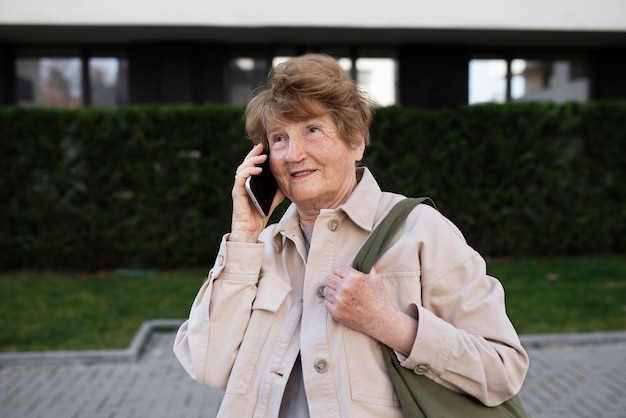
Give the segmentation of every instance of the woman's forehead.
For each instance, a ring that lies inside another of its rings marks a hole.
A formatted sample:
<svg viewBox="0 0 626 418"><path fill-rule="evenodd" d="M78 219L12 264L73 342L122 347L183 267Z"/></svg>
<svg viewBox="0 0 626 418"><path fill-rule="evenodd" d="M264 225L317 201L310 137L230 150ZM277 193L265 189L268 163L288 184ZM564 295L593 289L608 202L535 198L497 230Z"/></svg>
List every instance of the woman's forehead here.
<svg viewBox="0 0 626 418"><path fill-rule="evenodd" d="M325 113L320 115L307 118L297 119L293 119L285 117L269 118L266 123L266 130L268 134L281 130L290 125L296 124L301 125L307 125L312 123L327 124L335 124L329 113Z"/></svg>

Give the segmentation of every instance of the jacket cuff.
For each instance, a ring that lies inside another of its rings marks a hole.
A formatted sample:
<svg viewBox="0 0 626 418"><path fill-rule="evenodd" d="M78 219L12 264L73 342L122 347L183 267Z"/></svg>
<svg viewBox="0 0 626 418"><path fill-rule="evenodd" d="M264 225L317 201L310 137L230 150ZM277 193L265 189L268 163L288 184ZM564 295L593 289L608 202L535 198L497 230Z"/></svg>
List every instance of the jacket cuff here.
<svg viewBox="0 0 626 418"><path fill-rule="evenodd" d="M264 245L262 242L256 243L239 243L227 241L229 234L226 234L222 239L212 272L211 277L213 279L218 277L224 280L244 280L257 281L259 276L263 258Z"/></svg>
<svg viewBox="0 0 626 418"><path fill-rule="evenodd" d="M447 323L439 318L434 314L421 306L414 304L410 304L405 310L406 313L418 319L418 328L416 338L412 350L408 357L404 358L400 358L401 365L406 368L411 369L417 374L436 376L440 374L446 367L450 358L452 351L454 328L451 324Z"/></svg>

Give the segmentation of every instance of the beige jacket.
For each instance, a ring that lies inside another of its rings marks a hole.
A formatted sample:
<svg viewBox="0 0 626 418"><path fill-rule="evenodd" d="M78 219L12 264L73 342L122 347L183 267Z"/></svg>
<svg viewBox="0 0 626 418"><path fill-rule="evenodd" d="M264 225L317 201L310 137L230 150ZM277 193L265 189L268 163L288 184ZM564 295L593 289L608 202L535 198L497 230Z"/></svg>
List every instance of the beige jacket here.
<svg viewBox="0 0 626 418"><path fill-rule="evenodd" d="M383 192L367 169L359 169L362 178L348 201L336 210L323 210L316 221L308 258L305 263L305 245L293 204L278 223L265 228L258 244L233 243L223 240L215 264L193 303L189 318L178 331L174 351L186 371L197 381L226 391L218 417L277 417L285 386L296 357L301 352L302 370L311 417L402 417L399 405L386 371L378 342L333 320L324 307L323 295L318 290L335 264L350 263L368 235L402 196ZM452 389L468 393L489 405L499 404L519 391L528 367L528 358L505 311L504 292L500 282L487 275L484 261L466 242L456 227L436 210L426 205L419 205L410 215L402 229L375 265L393 301L402 309L419 319L418 333L410 357L398 356L403 365Z"/></svg>

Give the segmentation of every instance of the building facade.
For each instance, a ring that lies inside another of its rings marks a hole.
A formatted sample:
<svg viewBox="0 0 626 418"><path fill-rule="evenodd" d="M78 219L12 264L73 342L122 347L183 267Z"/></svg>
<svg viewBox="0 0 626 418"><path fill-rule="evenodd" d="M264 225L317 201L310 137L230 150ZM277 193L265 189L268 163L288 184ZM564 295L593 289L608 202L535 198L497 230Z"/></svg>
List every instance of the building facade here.
<svg viewBox="0 0 626 418"><path fill-rule="evenodd" d="M622 0L473 0L429 0L412 2L405 0L319 0L313 3L296 0L183 0L168 2L161 0L111 0L104 2L73 0L0 0L0 105L67 107L85 106L110 107L149 103L244 103L265 78L269 69L284 58L308 52L324 52L335 56L381 105L397 104L427 108L452 107L483 101L533 100L582 101L601 99L626 99L626 1Z"/></svg>

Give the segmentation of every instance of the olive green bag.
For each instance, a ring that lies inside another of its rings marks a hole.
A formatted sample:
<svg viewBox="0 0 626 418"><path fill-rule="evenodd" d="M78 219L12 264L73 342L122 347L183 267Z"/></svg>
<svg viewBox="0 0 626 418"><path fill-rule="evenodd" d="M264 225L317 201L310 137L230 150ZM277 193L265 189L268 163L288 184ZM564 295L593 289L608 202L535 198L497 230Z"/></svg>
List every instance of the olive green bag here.
<svg viewBox="0 0 626 418"><path fill-rule="evenodd" d="M447 418L451 417L478 418L504 417L519 418L526 417L521 401L517 395L500 405L493 407L486 406L476 399L469 396L457 393L448 389L425 376L416 374L412 371L401 366L394 351L390 348L383 345L383 355L404 415L408 418ZM383 251L414 207L421 203L427 203L434 207L433 201L429 198L413 198L400 201L370 235L353 262L353 268L363 272L368 273L377 258Z"/></svg>

